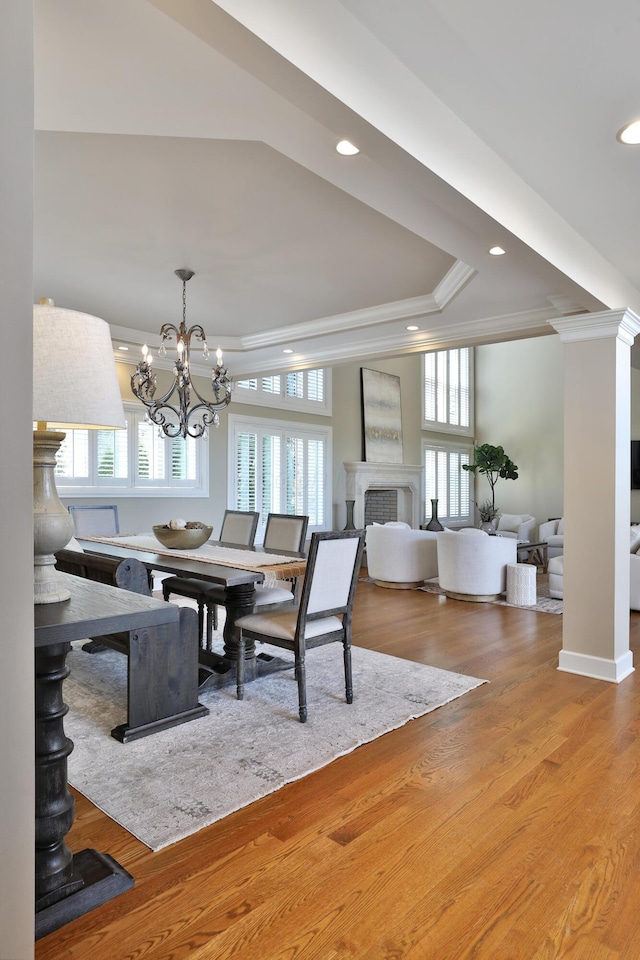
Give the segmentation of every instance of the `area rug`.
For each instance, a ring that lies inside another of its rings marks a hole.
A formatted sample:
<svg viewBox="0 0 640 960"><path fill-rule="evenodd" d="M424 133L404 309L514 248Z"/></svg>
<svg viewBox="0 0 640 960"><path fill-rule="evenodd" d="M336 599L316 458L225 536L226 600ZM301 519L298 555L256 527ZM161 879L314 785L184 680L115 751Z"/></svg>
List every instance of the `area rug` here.
<svg viewBox="0 0 640 960"><path fill-rule="evenodd" d="M353 647L354 704L345 704L341 647L332 644L314 651L307 660L309 720L300 724L297 713L297 689L292 670L276 674L248 685L243 702L236 701L235 688L201 691L199 701L208 706L211 715L124 745L110 737L110 730L126 718L126 658L111 650L89 655L75 643L66 661L71 673L64 686L64 698L69 707L64 729L75 745L68 762L68 778L73 787L155 852L191 834L374 739L465 694L486 681Z"/></svg>
<svg viewBox="0 0 640 960"><path fill-rule="evenodd" d="M537 577L536 584L537 603L533 605L524 605L510 604L505 600L495 600L490 602L501 605L518 607L520 609L553 614L563 614L563 601L549 596L548 575L538 573ZM440 587L437 579L425 582L425 584L417 589L430 593L445 595Z"/></svg>

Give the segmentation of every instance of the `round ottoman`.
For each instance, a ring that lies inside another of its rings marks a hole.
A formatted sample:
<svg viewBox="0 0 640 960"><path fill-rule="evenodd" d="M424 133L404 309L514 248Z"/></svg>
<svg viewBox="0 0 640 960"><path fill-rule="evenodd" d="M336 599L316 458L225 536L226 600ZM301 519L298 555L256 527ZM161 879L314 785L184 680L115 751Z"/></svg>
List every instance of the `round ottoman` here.
<svg viewBox="0 0 640 960"><path fill-rule="evenodd" d="M535 565L522 563L507 564L507 586L506 597L507 603L517 605L534 605L536 601L536 579L537 571Z"/></svg>
<svg viewBox="0 0 640 960"><path fill-rule="evenodd" d="M552 598L563 599L563 556L551 557L548 563L549 585L549 593Z"/></svg>

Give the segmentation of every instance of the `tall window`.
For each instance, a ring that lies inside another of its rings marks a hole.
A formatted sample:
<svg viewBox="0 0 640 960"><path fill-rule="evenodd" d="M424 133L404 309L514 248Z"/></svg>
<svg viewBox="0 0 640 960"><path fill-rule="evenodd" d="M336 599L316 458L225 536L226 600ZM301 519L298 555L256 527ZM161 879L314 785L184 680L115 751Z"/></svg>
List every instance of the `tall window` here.
<svg viewBox="0 0 640 960"><path fill-rule="evenodd" d="M438 517L445 524L468 524L473 522L472 485L472 474L462 469L462 465L470 463L473 455L473 447L459 444L439 443L423 440L423 456L425 483L425 497L426 517L430 516L430 500L438 498Z"/></svg>
<svg viewBox="0 0 640 960"><path fill-rule="evenodd" d="M423 354L424 394L423 421L423 429L462 434L469 436L473 435L473 348L465 348L435 351Z"/></svg>
<svg viewBox="0 0 640 960"><path fill-rule="evenodd" d="M329 527L331 512L331 428L273 420L258 421L254 418L229 415L229 462L228 505L230 509L257 510L262 515L256 540L261 541L268 512L308 515L309 519L309 533Z"/></svg>
<svg viewBox="0 0 640 960"><path fill-rule="evenodd" d="M139 404L124 402L126 428L122 430L68 430L57 457L56 473L56 485L61 496L98 496L115 494L119 496L208 496L208 473L209 451L208 440L202 438L170 439L160 434L159 429L145 420L145 411Z"/></svg>

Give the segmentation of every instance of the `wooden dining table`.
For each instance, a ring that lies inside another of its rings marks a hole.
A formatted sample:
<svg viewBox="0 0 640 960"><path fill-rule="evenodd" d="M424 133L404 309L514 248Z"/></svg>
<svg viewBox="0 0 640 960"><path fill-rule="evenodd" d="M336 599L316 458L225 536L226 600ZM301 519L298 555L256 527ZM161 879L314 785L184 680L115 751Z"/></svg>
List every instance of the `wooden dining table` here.
<svg viewBox="0 0 640 960"><path fill-rule="evenodd" d="M306 568L306 554L298 552L265 550L262 546L250 547L209 541L203 546L219 551L220 557L229 556L236 561L239 552L247 557L244 567L235 567L210 559L203 559L206 551L201 548L188 551L173 551L157 543L157 549L145 549L155 545L151 534L97 538L76 538L85 552L120 559L135 557L149 570L185 578L195 578L222 586L224 590L225 622L223 629L223 652L219 653L201 647L199 654L199 686L225 685L235 682L235 665L237 657L238 631L235 625L237 619L253 611L255 596L255 585L268 579L302 577ZM245 678L248 683L265 674L291 667L290 663L278 657L256 654L255 643L247 641L245 653Z"/></svg>

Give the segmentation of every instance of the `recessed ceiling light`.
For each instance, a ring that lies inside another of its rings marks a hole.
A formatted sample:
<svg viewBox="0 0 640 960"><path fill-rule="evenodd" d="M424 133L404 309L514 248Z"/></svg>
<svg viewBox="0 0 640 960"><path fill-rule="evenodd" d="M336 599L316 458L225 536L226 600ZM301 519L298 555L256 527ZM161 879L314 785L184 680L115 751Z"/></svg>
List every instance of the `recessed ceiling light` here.
<svg viewBox="0 0 640 960"><path fill-rule="evenodd" d="M626 125L617 133L616 138L621 143L632 145L640 144L640 120L636 120Z"/></svg>
<svg viewBox="0 0 640 960"><path fill-rule="evenodd" d="M353 144L345 139L338 142L336 146L336 151L342 155L348 156L352 156L357 154L360 152L358 147Z"/></svg>
<svg viewBox="0 0 640 960"><path fill-rule="evenodd" d="M416 325L410 325L406 327L407 331L418 331L419 329L420 328Z"/></svg>
<svg viewBox="0 0 640 960"><path fill-rule="evenodd" d="M288 348L287 348L283 350L284 355L285 354L293 354L294 351L292 349Z"/></svg>
<svg viewBox="0 0 640 960"><path fill-rule="evenodd" d="M489 253L493 256L501 256L505 254L505 250L500 246L496 245L489 249Z"/></svg>
<svg viewBox="0 0 640 960"><path fill-rule="evenodd" d="M129 349L129 347L128 346L120 345L119 347L118 345L118 350L123 351L128 351Z"/></svg>

